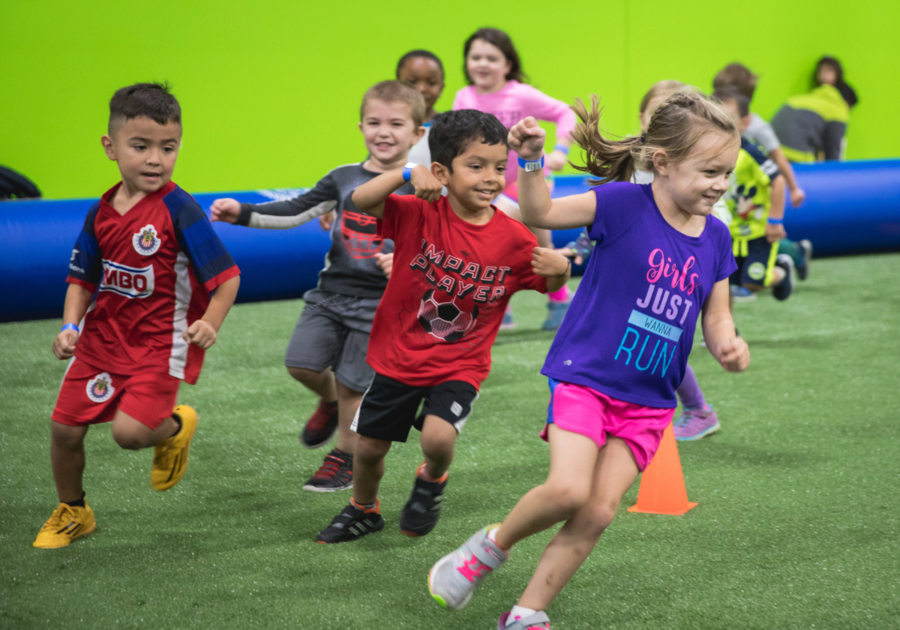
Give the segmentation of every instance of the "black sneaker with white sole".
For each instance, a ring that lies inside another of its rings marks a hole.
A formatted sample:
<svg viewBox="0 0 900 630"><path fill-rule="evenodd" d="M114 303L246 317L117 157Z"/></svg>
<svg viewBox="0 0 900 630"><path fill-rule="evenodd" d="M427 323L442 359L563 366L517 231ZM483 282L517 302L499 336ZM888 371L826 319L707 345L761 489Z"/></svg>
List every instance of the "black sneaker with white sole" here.
<svg viewBox="0 0 900 630"><path fill-rule="evenodd" d="M319 532L316 539L318 543L328 544L354 541L368 534L380 531L384 526L384 520L380 514L377 502L376 507L369 509L359 508L351 501L340 514L335 517L327 528Z"/></svg>
<svg viewBox="0 0 900 630"><path fill-rule="evenodd" d="M413 537L424 536L434 529L439 519L441 504L446 483L446 479L442 482L430 482L416 477L414 487L410 496L400 515L400 529L403 534Z"/></svg>
<svg viewBox="0 0 900 630"><path fill-rule="evenodd" d="M776 299L782 301L788 299L792 293L793 287L793 277L794 263L792 258L786 254L778 254L775 266L783 269L785 273L784 278L779 284L773 286L773 294Z"/></svg>
<svg viewBox="0 0 900 630"><path fill-rule="evenodd" d="M353 484L353 454L334 448L325 458L324 462L313 476L306 483L303 487L304 490L319 492L332 492L352 488Z"/></svg>

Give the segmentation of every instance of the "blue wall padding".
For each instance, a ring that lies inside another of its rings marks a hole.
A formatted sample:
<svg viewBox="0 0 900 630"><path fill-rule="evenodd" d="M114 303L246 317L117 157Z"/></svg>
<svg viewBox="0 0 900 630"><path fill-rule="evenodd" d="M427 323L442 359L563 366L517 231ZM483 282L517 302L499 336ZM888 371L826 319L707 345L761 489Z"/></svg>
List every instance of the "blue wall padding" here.
<svg viewBox="0 0 900 630"><path fill-rule="evenodd" d="M814 244L816 255L836 255L878 250L900 249L900 159L804 165L795 165L798 183L807 192L807 200L800 209L788 209L784 225L791 239L809 238ZM33 200L0 203L0 322L61 316L66 288L65 279L71 250L93 199L49 201ZM305 290L314 287L331 240L315 221L291 230L257 230L216 223L215 228L243 272L238 301L243 302L300 297ZM582 193L588 190L584 176L558 176L553 197ZM207 210L215 198L230 196L246 202L262 202L270 199L257 192L195 194L195 199ZM558 247L576 239L580 229L554 232L554 242Z"/></svg>

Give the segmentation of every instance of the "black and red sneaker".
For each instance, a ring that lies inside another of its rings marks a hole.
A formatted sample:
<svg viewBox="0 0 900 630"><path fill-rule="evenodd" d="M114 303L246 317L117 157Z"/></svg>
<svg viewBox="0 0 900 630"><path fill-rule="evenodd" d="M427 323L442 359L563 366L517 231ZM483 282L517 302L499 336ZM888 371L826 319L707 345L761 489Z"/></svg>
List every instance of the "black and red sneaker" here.
<svg viewBox="0 0 900 630"><path fill-rule="evenodd" d="M353 454L345 452L335 448L326 456L322 465L303 487L304 490L319 492L332 492L352 488L353 462Z"/></svg>
<svg viewBox="0 0 900 630"><path fill-rule="evenodd" d="M439 519L442 500L448 477L446 473L439 481L427 481L417 474L412 492L408 501L400 513L400 528L402 533L411 537L417 537L426 535L433 530ZM424 463L419 470L420 475L424 468Z"/></svg>
<svg viewBox="0 0 900 630"><path fill-rule="evenodd" d="M384 521L380 513L379 505L377 499L374 508L364 508L351 499L351 501L340 514L335 517L327 528L318 533L317 543L329 544L354 541L368 534L380 531L384 526Z"/></svg>
<svg viewBox="0 0 900 630"><path fill-rule="evenodd" d="M320 447L328 443L334 435L338 427L338 407L337 402L326 402L322 399L312 417L308 419L300 436L301 443L306 447L312 449Z"/></svg>

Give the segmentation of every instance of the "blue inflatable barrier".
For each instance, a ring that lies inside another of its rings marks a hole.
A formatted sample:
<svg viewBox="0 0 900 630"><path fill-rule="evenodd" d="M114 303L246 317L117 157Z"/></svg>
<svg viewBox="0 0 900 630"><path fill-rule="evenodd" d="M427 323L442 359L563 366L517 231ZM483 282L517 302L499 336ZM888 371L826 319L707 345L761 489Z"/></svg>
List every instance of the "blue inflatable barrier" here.
<svg viewBox="0 0 900 630"><path fill-rule="evenodd" d="M900 160L887 160L795 165L798 182L808 195L803 207L786 211L785 227L792 240L807 238L813 242L816 255L839 255L900 248ZM87 211L95 200L73 200L29 200L0 203L0 321L17 321L61 316L65 296L67 264ZM259 230L214 223L216 230L243 271L238 302L296 298L315 285L330 243L330 236L321 230L317 220L291 230ZM257 203L293 195L300 191L263 191L255 192L197 194L195 198L206 210L216 198L230 196L245 202ZM553 197L582 193L589 190L584 176L557 176ZM580 229L554 232L554 243L558 248L579 237Z"/></svg>

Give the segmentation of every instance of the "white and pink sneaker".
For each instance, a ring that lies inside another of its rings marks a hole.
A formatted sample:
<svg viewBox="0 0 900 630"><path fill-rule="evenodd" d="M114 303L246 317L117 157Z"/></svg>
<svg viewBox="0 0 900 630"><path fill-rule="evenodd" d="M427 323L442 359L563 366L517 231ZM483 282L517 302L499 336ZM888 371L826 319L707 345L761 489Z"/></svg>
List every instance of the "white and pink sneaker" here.
<svg viewBox="0 0 900 630"><path fill-rule="evenodd" d="M498 525L493 525L475 533L465 544L436 563L431 569L428 580L430 593L437 603L446 609L457 610L463 608L470 600L476 586L490 573L501 566L508 558L507 554L488 536L488 532Z"/></svg>
<svg viewBox="0 0 900 630"><path fill-rule="evenodd" d="M548 616L542 611L538 611L524 618L520 617L509 623L509 617L512 612L507 612L501 615L498 621L498 630L551 630Z"/></svg>

